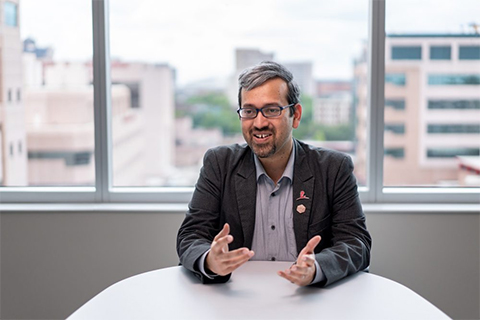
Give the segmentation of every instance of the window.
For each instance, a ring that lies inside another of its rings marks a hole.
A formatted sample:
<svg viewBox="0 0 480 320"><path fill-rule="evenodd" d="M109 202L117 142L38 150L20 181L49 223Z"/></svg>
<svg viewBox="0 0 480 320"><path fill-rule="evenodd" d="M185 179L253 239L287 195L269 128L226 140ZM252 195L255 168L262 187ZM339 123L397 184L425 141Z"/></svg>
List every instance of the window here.
<svg viewBox="0 0 480 320"><path fill-rule="evenodd" d="M480 109L480 100L429 100L428 103L428 109Z"/></svg>
<svg viewBox="0 0 480 320"><path fill-rule="evenodd" d="M396 86L405 86L406 84L406 78L405 74L398 74L388 73L386 74L385 75L385 83L390 84L392 84Z"/></svg>
<svg viewBox="0 0 480 320"><path fill-rule="evenodd" d="M12 0L2 2L2 21L10 26L0 31L19 34L0 47L3 64L2 75L5 101L19 100L0 120L3 142L0 150L2 171L10 174L0 176L2 202L136 202L185 203L189 201L205 149L216 145L243 142L235 112L238 71L265 58L279 61L292 70L302 89L303 120L295 136L318 146L338 149L353 156L362 202L431 202L478 203L479 185L460 180L459 161L477 164L480 119L479 60L475 58L480 38L468 27L458 28L478 19L479 5L478 0L463 0L459 7L454 0L414 0L410 6L403 1L345 0L332 2L287 0L268 2L248 0L240 2L179 0L168 4L152 0L139 1L21 0L21 14ZM5 118L12 124L26 118L24 126L5 127Z"/></svg>
<svg viewBox="0 0 480 320"><path fill-rule="evenodd" d="M6 1L4 4L4 10L5 24L10 27L17 27L18 25L18 5L12 2Z"/></svg>
<svg viewBox="0 0 480 320"><path fill-rule="evenodd" d="M459 59L462 60L480 60L480 46L460 46L459 49Z"/></svg>
<svg viewBox="0 0 480 320"><path fill-rule="evenodd" d="M384 128L386 128L383 130L399 135L403 135L405 132L405 125L403 124L385 124Z"/></svg>
<svg viewBox="0 0 480 320"><path fill-rule="evenodd" d="M480 124L429 124L428 127L427 132L431 134L480 134Z"/></svg>
<svg viewBox="0 0 480 320"><path fill-rule="evenodd" d="M394 46L392 47L391 56L392 60L421 60L422 56L422 48L419 46Z"/></svg>
<svg viewBox="0 0 480 320"><path fill-rule="evenodd" d="M450 148L431 148L427 149L427 157L430 158L455 158L459 156L480 156L480 149L478 148L458 148L452 147Z"/></svg>
<svg viewBox="0 0 480 320"><path fill-rule="evenodd" d="M452 1L419 0L409 6L403 1L386 1L386 7L385 28L386 33L385 46L385 53L391 52L391 59L385 59L385 88L384 92L385 106L383 115L384 127L383 145L384 151L383 163L382 192L377 193L380 199L395 199L405 192L410 199L419 196L405 190L411 189L422 193L426 192L430 194L456 187L467 185L459 168L459 157L477 157L480 138L480 60L465 60L459 63L456 56L458 51L459 57L475 56L473 48L480 46L480 39L474 29L462 30L456 26L466 19L476 19L464 8L451 6ZM405 74L406 84L401 88L388 84L389 74ZM392 112L392 100L408 101L408 107L402 112ZM468 1L464 5L472 5L471 9L480 10L480 2ZM422 59L422 48L428 49L429 59ZM426 21L444 21L444 24L431 24ZM429 12L429 19L424 19L425 12ZM408 6L408 10L403 11L402 6ZM404 124L404 132L399 124Z"/></svg>
<svg viewBox="0 0 480 320"><path fill-rule="evenodd" d="M66 2L61 0L20 0L21 14L17 13L17 5L11 2L4 2L7 25L17 29L14 33L10 28L6 30L8 37L1 34L5 28L0 29L0 33L3 43L0 48L3 64L0 72L4 72L2 86L8 87L7 100L16 102L14 110L5 112L4 119L0 119L0 127L3 123L4 136L14 139L17 152L13 160L3 161L4 170L8 171L2 182L3 187L23 187L34 186L53 187L68 186L87 187L95 185L94 136L94 89L91 83L92 57L92 38L91 1L75 0ZM17 22L17 16L22 21ZM55 14L51 14L54 7Z"/></svg>
<svg viewBox="0 0 480 320"><path fill-rule="evenodd" d="M430 59L433 60L450 60L451 58L451 46L431 46L430 49Z"/></svg>
<svg viewBox="0 0 480 320"><path fill-rule="evenodd" d="M428 84L431 85L480 85L480 74L429 74L428 77Z"/></svg>
<svg viewBox="0 0 480 320"><path fill-rule="evenodd" d="M403 99L386 99L385 102L385 107L393 108L395 110L405 110L405 100Z"/></svg>
<svg viewBox="0 0 480 320"><path fill-rule="evenodd" d="M342 0L337 3L351 8L356 18L346 19L344 10L325 2L309 2L308 9L294 0L281 0L269 3L250 0L243 2L210 1L207 8L203 2L182 0L171 6L155 0L147 0L142 2L124 1L110 1L111 72L112 156L112 188L141 187L192 187L196 182L204 154L209 147L244 142L237 113L237 77L242 70L264 60L273 60L281 63L291 70L302 91L302 125L294 131L294 136L318 146L338 149L355 157L357 150L355 143L356 129L365 135L367 128L356 128L354 115L356 106L352 96L354 76L349 64L364 53L363 40L368 37L368 1ZM366 176L360 164L356 169L359 176ZM328 36L316 32L325 29L331 30ZM289 21L287 29L283 23L271 23L280 20ZM142 16L142 25L138 25L137 16ZM328 13L328 19L317 19Z"/></svg>
<svg viewBox="0 0 480 320"><path fill-rule="evenodd" d="M385 148L384 151L384 153L386 157L390 157L398 159L403 159L404 157L404 148Z"/></svg>

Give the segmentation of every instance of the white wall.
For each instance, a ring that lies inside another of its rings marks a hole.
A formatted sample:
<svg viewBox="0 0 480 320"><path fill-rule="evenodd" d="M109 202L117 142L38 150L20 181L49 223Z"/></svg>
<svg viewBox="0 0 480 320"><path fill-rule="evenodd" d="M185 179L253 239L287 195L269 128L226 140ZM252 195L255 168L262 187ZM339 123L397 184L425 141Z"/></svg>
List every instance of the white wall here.
<svg viewBox="0 0 480 320"><path fill-rule="evenodd" d="M12 212L2 211L0 220L1 234L1 319L64 319L88 300L111 284L127 277L154 269L177 265L175 246L176 232L183 218L182 213L88 212L49 213L41 212ZM373 238L371 272L390 278L411 288L455 319L480 319L479 303L480 299L480 213L387 213L367 212L367 223Z"/></svg>

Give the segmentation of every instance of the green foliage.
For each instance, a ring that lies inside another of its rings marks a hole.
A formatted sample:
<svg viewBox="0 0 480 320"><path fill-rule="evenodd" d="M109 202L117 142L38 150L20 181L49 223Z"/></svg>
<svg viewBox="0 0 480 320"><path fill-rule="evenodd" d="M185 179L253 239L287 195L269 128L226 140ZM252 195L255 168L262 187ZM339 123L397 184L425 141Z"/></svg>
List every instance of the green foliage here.
<svg viewBox="0 0 480 320"><path fill-rule="evenodd" d="M313 118L313 102L311 97L303 95L301 98L302 112L302 118L299 126L293 133L294 137L301 140L333 141L353 140L354 136L354 129L352 125L348 124L332 126L325 125L314 123Z"/></svg>
<svg viewBox="0 0 480 320"><path fill-rule="evenodd" d="M224 135L233 135L241 132L238 116L234 108L229 103L227 96L222 93L210 92L202 95L192 96L187 99L186 103L189 107L188 111L184 111L184 115L192 117L194 127L209 128L220 128Z"/></svg>

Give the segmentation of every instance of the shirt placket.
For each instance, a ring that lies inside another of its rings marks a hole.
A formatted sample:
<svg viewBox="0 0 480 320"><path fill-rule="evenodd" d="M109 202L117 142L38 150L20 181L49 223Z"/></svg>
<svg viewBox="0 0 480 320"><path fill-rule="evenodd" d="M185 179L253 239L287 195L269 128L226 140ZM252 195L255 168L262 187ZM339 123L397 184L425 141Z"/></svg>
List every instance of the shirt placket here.
<svg viewBox="0 0 480 320"><path fill-rule="evenodd" d="M273 189L269 194L268 208L266 208L267 216L267 220L265 234L268 234L267 240L267 246L268 250L267 255L269 260L274 261L278 259L279 239L279 218L280 212L279 213L278 193L280 192L281 184L280 182L275 186L273 186L273 181L269 181L269 186Z"/></svg>

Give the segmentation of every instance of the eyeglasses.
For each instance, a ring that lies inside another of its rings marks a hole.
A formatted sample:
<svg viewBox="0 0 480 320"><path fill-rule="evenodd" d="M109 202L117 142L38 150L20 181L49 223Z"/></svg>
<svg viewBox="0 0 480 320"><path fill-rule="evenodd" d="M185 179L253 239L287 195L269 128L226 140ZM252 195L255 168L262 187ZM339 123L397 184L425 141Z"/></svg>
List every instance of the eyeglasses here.
<svg viewBox="0 0 480 320"><path fill-rule="evenodd" d="M261 108L260 109L251 107L241 108L238 109L237 112L238 113L240 118L245 119L253 119L257 117L259 110L265 118L272 118L279 117L284 109L292 107L296 105L296 103L292 103L292 104L285 106L269 106Z"/></svg>

